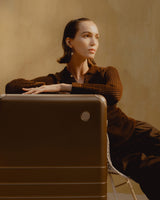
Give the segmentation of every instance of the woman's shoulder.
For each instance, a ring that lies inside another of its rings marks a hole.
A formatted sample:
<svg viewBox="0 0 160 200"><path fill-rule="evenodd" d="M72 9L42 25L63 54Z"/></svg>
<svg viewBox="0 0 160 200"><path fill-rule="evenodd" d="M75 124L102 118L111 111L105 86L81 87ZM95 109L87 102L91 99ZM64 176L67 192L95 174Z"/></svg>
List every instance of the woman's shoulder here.
<svg viewBox="0 0 160 200"><path fill-rule="evenodd" d="M65 65L65 67L58 71L53 75L57 78L63 77L62 76L67 73L68 73L67 67Z"/></svg>
<svg viewBox="0 0 160 200"><path fill-rule="evenodd" d="M54 73L55 74L50 74L48 75L54 79L56 79L57 84L58 83L69 76L70 75L69 71L68 71L66 66L64 67L60 70Z"/></svg>
<svg viewBox="0 0 160 200"><path fill-rule="evenodd" d="M92 67L94 71L103 72L116 71L118 71L116 67L112 66L99 66L96 65L92 66Z"/></svg>

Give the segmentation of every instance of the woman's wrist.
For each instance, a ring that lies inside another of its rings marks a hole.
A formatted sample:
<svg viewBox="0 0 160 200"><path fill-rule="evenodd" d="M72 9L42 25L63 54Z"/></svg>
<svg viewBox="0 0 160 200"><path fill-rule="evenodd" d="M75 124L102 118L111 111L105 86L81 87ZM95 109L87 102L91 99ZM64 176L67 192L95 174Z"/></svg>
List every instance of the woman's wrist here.
<svg viewBox="0 0 160 200"><path fill-rule="evenodd" d="M61 90L60 88L61 91L66 91L70 92L72 89L72 84L68 84L62 83L60 85Z"/></svg>

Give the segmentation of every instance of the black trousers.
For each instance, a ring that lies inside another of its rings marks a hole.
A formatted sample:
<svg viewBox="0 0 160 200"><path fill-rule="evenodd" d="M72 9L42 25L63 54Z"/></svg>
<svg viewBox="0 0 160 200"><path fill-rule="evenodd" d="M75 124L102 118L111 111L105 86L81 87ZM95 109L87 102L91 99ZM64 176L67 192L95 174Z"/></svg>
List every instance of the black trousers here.
<svg viewBox="0 0 160 200"><path fill-rule="evenodd" d="M133 134L131 138L117 149L112 149L112 146L111 149L111 158L114 166L120 171L138 183L139 183L142 190L150 200L156 200L160 199L160 183L159 185L160 179L160 131L155 128L149 124L144 122L138 121L137 121L135 129Z"/></svg>

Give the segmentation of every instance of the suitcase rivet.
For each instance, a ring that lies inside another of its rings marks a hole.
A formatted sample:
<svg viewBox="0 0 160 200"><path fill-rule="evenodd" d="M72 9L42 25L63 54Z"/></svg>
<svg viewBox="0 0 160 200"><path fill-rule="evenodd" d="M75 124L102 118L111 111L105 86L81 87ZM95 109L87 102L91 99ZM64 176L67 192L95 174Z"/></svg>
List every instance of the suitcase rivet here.
<svg viewBox="0 0 160 200"><path fill-rule="evenodd" d="M85 122L87 122L90 118L90 113L87 111L85 111L81 113L81 120Z"/></svg>

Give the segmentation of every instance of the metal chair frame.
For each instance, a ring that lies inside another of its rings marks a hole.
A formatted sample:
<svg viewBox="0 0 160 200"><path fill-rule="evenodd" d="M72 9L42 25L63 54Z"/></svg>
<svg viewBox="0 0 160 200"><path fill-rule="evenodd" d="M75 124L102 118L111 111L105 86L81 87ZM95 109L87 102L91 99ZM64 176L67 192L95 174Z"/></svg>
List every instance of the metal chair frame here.
<svg viewBox="0 0 160 200"><path fill-rule="evenodd" d="M129 186L131 193L132 196L134 200L137 200L137 198L133 187L129 177L128 177L120 172L113 166L110 156L110 146L108 134L107 135L107 162L108 172L108 176L109 176L112 187L113 192L115 200L119 200L118 199L116 188L121 186L125 184L127 184ZM121 183L117 185L115 185L113 179L112 175L119 175L124 178L124 182Z"/></svg>

